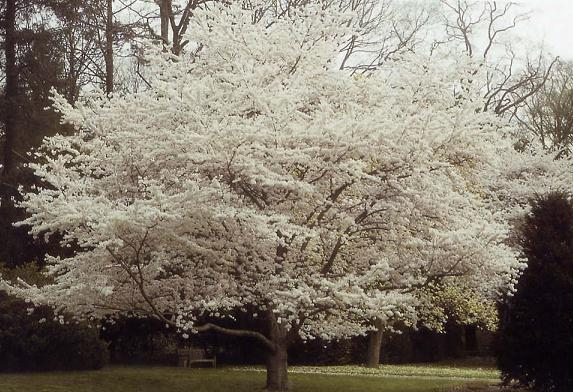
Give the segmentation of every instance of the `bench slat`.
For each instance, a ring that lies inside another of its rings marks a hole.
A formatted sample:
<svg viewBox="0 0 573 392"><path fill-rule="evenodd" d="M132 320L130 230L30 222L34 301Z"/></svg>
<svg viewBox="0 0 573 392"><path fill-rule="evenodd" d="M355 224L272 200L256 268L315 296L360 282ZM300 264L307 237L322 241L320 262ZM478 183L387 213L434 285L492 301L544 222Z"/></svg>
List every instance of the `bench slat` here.
<svg viewBox="0 0 573 392"><path fill-rule="evenodd" d="M189 364L194 363L211 363L213 367L216 367L216 359L215 357L211 358L208 358L207 355L206 351L203 349L197 348L193 348L189 350Z"/></svg>

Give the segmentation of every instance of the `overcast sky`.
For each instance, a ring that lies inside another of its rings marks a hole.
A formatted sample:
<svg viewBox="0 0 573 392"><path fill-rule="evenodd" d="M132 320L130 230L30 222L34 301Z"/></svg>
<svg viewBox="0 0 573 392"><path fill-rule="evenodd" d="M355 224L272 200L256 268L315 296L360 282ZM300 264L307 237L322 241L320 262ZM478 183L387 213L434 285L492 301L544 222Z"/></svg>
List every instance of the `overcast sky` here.
<svg viewBox="0 0 573 392"><path fill-rule="evenodd" d="M522 7L531 10L531 17L526 26L521 27L525 30L521 32L532 40L537 41L543 40L545 45L554 55L558 55L566 59L573 60L573 0L526 0L519 2Z"/></svg>

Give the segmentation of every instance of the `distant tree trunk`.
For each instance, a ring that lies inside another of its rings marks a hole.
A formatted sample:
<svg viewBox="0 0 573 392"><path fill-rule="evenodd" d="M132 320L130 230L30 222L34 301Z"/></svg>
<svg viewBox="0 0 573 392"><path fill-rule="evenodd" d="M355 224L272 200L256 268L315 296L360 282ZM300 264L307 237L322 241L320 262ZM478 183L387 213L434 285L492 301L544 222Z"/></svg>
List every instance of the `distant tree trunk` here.
<svg viewBox="0 0 573 392"><path fill-rule="evenodd" d="M68 55L69 73L68 78L70 82L67 89L66 99L71 103L75 103L78 97L79 93L77 86L78 82L78 75L76 71L77 67L76 60L76 48L74 44L73 45L74 39L72 32L68 32L66 35L66 40L68 41L69 49L69 57Z"/></svg>
<svg viewBox="0 0 573 392"><path fill-rule="evenodd" d="M179 29L180 28L176 27L172 29L173 36L172 53L178 56L181 54L181 38L179 34Z"/></svg>
<svg viewBox="0 0 573 392"><path fill-rule="evenodd" d="M114 89L114 63L113 40L114 36L113 15L113 0L107 0L106 9L106 18L105 37L106 39L105 54L106 84L106 93L111 94Z"/></svg>
<svg viewBox="0 0 573 392"><path fill-rule="evenodd" d="M377 330L370 331L368 335L369 339L368 346L367 358L367 362L366 366L369 368L378 368L380 361L380 353L382 344L383 332L383 326L382 322L378 319L376 319L375 324Z"/></svg>
<svg viewBox="0 0 573 392"><path fill-rule="evenodd" d="M285 327L277 323L274 314L270 313L269 318L269 330L270 340L274 343L275 349L269 351L267 355L266 366L267 379L266 384L266 389L270 391L284 391L288 390L288 376L287 372L288 360L288 356L287 352L288 346L288 332Z"/></svg>
<svg viewBox="0 0 573 392"><path fill-rule="evenodd" d="M170 4L170 0L159 0L158 2L160 10L160 22L161 38L166 46L169 42L169 28Z"/></svg>
<svg viewBox="0 0 573 392"><path fill-rule="evenodd" d="M16 0L6 0L5 19L5 72L6 76L5 93L4 134L4 145L3 152L4 152L2 172L5 176L9 174L13 171L15 165L14 158L14 148L16 133L16 116L18 109L17 105L18 91L18 73L16 61Z"/></svg>

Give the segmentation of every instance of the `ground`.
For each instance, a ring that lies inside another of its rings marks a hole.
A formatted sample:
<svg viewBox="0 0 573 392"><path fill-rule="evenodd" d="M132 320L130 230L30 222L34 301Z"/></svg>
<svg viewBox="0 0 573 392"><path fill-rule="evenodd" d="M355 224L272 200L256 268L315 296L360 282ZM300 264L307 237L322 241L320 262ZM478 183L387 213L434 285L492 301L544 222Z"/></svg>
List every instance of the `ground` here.
<svg viewBox="0 0 573 392"><path fill-rule="evenodd" d="M166 367L110 367L99 371L82 372L26 374L5 374L0 377L0 391L5 392L186 392L217 392L221 391L246 392L262 390L266 375L258 368L185 369ZM420 366L384 366L377 372L357 372L361 367L292 367L290 377L293 392L331 392L335 391L352 392L431 392L462 391L461 385L472 388L484 387L497 381L492 370L481 370L480 376L473 377L477 374L468 368L465 373L459 369L453 377L450 372L441 372L440 367Z"/></svg>
<svg viewBox="0 0 573 392"><path fill-rule="evenodd" d="M377 369L371 369L356 365L334 366L289 366L289 372L295 374L315 374L359 376L396 377L412 377L428 379L444 379L468 381L476 381L497 382L500 377L500 372L489 364L471 365L462 364L458 361L454 362L443 362L428 364L386 365L382 365ZM264 367L259 366L257 367L237 367L232 369L241 370L264 372Z"/></svg>

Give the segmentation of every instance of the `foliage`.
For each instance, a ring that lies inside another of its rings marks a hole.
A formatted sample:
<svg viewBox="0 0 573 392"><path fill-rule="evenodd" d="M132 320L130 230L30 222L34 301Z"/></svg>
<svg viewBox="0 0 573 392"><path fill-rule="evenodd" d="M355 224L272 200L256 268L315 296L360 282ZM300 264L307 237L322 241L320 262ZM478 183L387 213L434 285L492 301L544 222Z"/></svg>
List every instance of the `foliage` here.
<svg viewBox="0 0 573 392"><path fill-rule="evenodd" d="M107 359L107 352L104 343L100 341L96 330L88 328L81 324L65 324L62 319L55 316L51 308L47 307L31 308L30 304L22 300L0 293L0 350L2 354L0 358L0 371L29 371L100 369ZM14 269L2 271L5 277L26 279L30 282L37 284L45 284L48 280L38 272L37 268L29 264Z"/></svg>
<svg viewBox="0 0 573 392"><path fill-rule="evenodd" d="M476 325L481 328L491 331L496 329L498 321L497 301L483 297L479 291L472 288L461 285L447 284L448 283L428 286L419 292L420 300L423 305L420 308L420 320L422 324L437 331L443 332L446 321L451 321L461 325Z"/></svg>
<svg viewBox="0 0 573 392"><path fill-rule="evenodd" d="M38 286L42 286L53 282L49 277L42 273L41 269L33 263L27 263L12 268L8 268L0 263L0 273L4 279L14 282L21 279L29 284Z"/></svg>
<svg viewBox="0 0 573 392"><path fill-rule="evenodd" d="M182 344L180 335L166 328L164 323L154 318L146 318L122 317L112 322L104 322L101 329L100 336L108 345L111 363L137 364L174 365L177 363L177 346Z"/></svg>
<svg viewBox="0 0 573 392"><path fill-rule="evenodd" d="M527 219L522 231L522 241L523 253L528 262L528 266L519 280L516 294L508 299L501 322L500 333L497 351L499 365L506 381L516 380L539 391L563 392L573 390L573 371L571 365L573 358L573 342L571 332L573 328L573 230L573 203L567 195L554 193L534 201L531 214Z"/></svg>
<svg viewBox="0 0 573 392"><path fill-rule="evenodd" d="M58 44L59 34L46 26L35 22L34 11L41 1L17 1L18 16L13 39L14 50L13 67L18 73L10 79L14 79L12 96L8 98L7 83L5 76L0 74L0 85L4 93L0 97L0 144L4 149L1 159L3 165L8 161L13 162L14 170L4 171L1 167L0 192L0 237L2 241L0 248L0 259L13 267L32 260L42 262L45 246L35 241L21 228L15 228L12 224L24 218L25 212L15 207L13 200L19 200L18 186L29 188L37 181L32 172L22 166L30 160L29 154L31 150L41 144L44 137L58 132L65 133L66 127L60 125L60 115L50 108L50 89L54 87L64 92L71 88L69 79L64 71L65 55ZM10 114L10 131L6 131L6 122ZM9 139L7 133L12 135Z"/></svg>
<svg viewBox="0 0 573 392"><path fill-rule="evenodd" d="M83 325L67 324L62 324L59 318L55 318L51 309L46 307L36 308L31 316L28 311L30 305L21 300L0 294L0 349L2 353L0 360L0 371L33 371L99 369L103 366L107 357L106 346L100 341L96 330L87 328Z"/></svg>

